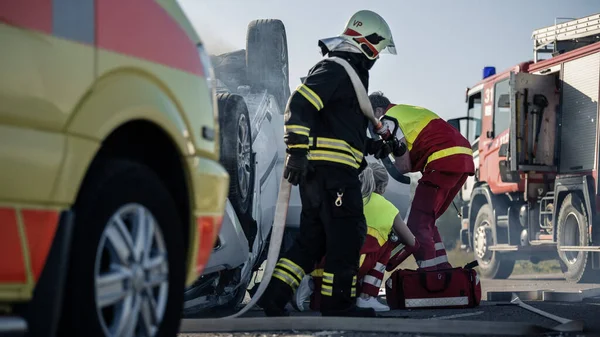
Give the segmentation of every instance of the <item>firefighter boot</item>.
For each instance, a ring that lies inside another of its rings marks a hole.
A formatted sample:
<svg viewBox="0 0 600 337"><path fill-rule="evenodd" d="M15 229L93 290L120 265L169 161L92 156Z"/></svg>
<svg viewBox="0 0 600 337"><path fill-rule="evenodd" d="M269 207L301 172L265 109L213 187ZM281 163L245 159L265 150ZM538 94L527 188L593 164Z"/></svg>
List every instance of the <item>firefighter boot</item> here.
<svg viewBox="0 0 600 337"><path fill-rule="evenodd" d="M322 316L364 317L376 317L376 311L372 308L361 308L356 305L356 276L344 277L341 275L336 275L334 280L333 274L323 273L323 284L321 290L321 312ZM329 283L330 279L334 281Z"/></svg>
<svg viewBox="0 0 600 337"><path fill-rule="evenodd" d="M257 303L263 310L266 316L272 317L281 316L289 316L289 311L285 307L293 295L293 289L287 284L276 278L272 278L266 290Z"/></svg>

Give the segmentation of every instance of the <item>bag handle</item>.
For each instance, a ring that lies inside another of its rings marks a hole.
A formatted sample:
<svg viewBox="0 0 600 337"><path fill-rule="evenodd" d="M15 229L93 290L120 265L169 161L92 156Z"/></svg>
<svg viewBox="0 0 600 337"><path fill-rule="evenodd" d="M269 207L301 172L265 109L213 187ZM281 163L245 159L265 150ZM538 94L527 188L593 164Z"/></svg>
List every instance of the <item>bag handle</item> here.
<svg viewBox="0 0 600 337"><path fill-rule="evenodd" d="M474 268L478 266L478 262L479 261L475 260L471 262L466 264L463 268L469 270Z"/></svg>
<svg viewBox="0 0 600 337"><path fill-rule="evenodd" d="M424 273L420 273L420 280L423 287L424 288L431 293L436 293L441 292L447 289L451 282L452 274L451 272L447 272L441 273L443 272L436 272L440 275L445 273L445 278L444 285L442 289L436 290L432 290L428 287L427 280L427 274L429 274L432 272L426 273L428 272L422 272Z"/></svg>

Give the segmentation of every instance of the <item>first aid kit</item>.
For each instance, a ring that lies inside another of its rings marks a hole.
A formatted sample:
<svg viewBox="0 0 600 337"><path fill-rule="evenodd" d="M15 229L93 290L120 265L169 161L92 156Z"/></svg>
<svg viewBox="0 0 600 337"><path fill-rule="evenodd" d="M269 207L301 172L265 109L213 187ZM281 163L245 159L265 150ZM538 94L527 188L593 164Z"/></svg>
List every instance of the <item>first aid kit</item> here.
<svg viewBox="0 0 600 337"><path fill-rule="evenodd" d="M467 308L479 306L481 298L481 284L477 272L473 269L478 265L476 260L463 267L431 271L398 270L391 274L385 285L387 303L390 309L443 308Z"/></svg>

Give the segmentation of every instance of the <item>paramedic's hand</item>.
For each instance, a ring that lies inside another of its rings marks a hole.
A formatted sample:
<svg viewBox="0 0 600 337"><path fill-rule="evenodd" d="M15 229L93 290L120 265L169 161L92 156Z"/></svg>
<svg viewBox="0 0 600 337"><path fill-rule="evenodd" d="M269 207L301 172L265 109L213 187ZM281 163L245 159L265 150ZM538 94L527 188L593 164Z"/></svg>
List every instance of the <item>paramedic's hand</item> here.
<svg viewBox="0 0 600 337"><path fill-rule="evenodd" d="M288 150L288 154L284 171L284 178L288 180L291 184L295 186L303 182L306 176L308 169L308 163L307 152L303 150Z"/></svg>
<svg viewBox="0 0 600 337"><path fill-rule="evenodd" d="M386 140L390 138L391 136L391 130L389 124L380 122L379 124L374 126L374 129L375 133L379 135L382 139Z"/></svg>
<svg viewBox="0 0 600 337"><path fill-rule="evenodd" d="M396 139L394 138L392 141L392 151L395 157L400 157L406 153L407 149L406 145L404 142L400 142Z"/></svg>

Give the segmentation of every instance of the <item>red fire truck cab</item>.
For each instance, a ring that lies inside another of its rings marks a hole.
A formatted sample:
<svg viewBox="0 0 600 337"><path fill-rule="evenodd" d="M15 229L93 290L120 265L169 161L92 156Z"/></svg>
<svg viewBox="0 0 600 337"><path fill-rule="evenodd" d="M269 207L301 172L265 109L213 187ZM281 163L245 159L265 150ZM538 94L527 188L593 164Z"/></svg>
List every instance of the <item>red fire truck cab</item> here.
<svg viewBox="0 0 600 337"><path fill-rule="evenodd" d="M463 248L471 249L479 263L481 276L489 278L507 278L512 272L516 260L530 260L535 263L541 260L558 259L567 280L577 282L594 279L600 272L600 215L600 192L598 175L599 139L598 106L600 75L600 13L533 31L534 60L517 65L496 75L494 67L485 67L483 80L467 90L468 116L450 120L472 143L477 174L468 180L457 197L461 203L462 218L460 235ZM551 58L539 60L540 55L550 53Z"/></svg>

